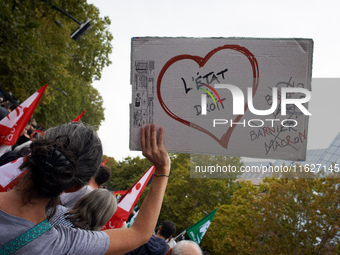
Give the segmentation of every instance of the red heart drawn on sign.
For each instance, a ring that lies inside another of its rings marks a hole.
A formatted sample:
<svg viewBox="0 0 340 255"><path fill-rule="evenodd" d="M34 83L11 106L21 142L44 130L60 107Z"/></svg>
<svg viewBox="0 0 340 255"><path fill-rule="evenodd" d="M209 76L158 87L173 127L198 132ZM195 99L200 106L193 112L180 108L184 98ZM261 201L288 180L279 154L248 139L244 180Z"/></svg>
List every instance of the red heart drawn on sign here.
<svg viewBox="0 0 340 255"><path fill-rule="evenodd" d="M214 134L202 127L196 124L186 120L179 117L175 114L167 107L162 98L161 91L162 78L169 67L175 63L179 61L187 59L195 61L198 64L199 68L203 67L214 54L220 51L225 50L233 50L242 53L246 57L247 57L251 65L253 74L252 95L253 98L258 88L259 78L259 70L257 60L253 54L246 48L239 45L226 45L216 48L211 51L203 58L199 56L187 55L179 55L172 58L164 65L159 74L157 81L157 94L160 104L165 112L172 118L184 124L185 125L200 131L209 135L215 140L223 147L227 149L229 142L231 136L235 128L235 124L227 129L226 133L223 134L221 138L216 137ZM233 122L239 122L243 115L237 115ZM249 104L245 103L244 108L244 113L246 112Z"/></svg>

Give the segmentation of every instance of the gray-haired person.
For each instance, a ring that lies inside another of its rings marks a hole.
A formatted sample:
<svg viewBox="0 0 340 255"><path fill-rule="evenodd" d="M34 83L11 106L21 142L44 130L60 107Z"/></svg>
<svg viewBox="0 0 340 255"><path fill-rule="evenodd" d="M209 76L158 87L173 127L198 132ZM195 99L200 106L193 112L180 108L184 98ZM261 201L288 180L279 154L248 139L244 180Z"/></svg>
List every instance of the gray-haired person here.
<svg viewBox="0 0 340 255"><path fill-rule="evenodd" d="M110 220L117 208L117 201L115 196L109 191L105 189L96 189L89 193L84 196L77 201L74 207L70 208L65 207L61 205L57 205L57 212L49 220L52 226L61 225L72 227L76 227L89 230L100 230L102 226L106 224Z"/></svg>
<svg viewBox="0 0 340 255"><path fill-rule="evenodd" d="M170 255L203 255L203 253L201 249L198 244L192 241L188 240L183 240L179 242L171 249Z"/></svg>

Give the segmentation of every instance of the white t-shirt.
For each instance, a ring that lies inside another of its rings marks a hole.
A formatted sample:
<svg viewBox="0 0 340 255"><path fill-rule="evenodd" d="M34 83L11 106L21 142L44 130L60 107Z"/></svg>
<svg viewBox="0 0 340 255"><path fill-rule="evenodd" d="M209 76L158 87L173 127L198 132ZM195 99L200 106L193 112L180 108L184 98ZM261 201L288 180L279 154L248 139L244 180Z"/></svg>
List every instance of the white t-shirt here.
<svg viewBox="0 0 340 255"><path fill-rule="evenodd" d="M88 185L86 185L79 190L74 192L66 193L65 192L60 195L61 204L66 207L71 208L73 208L77 201L82 197L94 190L95 189Z"/></svg>
<svg viewBox="0 0 340 255"><path fill-rule="evenodd" d="M53 254L57 255L66 254L74 255L79 254L85 255L86 254L92 255L93 254L105 254L109 246L109 237L105 232L99 231L91 231L61 226L52 227L52 228L14 253L17 255L23 254L27 255L48 254ZM25 219L11 215L1 210L0 211L0 246L2 246L24 233L36 225L35 223Z"/></svg>

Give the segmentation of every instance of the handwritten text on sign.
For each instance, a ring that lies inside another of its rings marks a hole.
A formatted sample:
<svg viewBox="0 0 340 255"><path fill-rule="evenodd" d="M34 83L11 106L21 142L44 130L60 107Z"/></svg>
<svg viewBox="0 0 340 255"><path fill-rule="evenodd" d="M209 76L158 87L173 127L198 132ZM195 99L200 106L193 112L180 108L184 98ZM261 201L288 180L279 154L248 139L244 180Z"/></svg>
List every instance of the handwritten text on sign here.
<svg viewBox="0 0 340 255"><path fill-rule="evenodd" d="M311 98L310 85L312 45L312 40L282 40L238 39L148 38L141 38L132 40L132 82L133 100L142 95L139 99L142 103L132 102L131 122L136 124L131 125L131 149L140 149L137 141L139 126L153 122L166 129L166 144L169 151L222 155L288 159L301 159L305 157L308 116L308 103ZM189 52L183 55L184 49Z"/></svg>

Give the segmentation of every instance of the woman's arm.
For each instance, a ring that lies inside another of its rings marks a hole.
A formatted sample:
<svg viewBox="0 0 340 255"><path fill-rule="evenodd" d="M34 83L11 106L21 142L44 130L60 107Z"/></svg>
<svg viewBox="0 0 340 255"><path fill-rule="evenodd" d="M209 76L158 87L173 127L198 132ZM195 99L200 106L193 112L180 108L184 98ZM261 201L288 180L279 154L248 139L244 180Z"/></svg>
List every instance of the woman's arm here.
<svg viewBox="0 0 340 255"><path fill-rule="evenodd" d="M110 236L110 245L107 254L122 254L137 248L147 242L150 238L156 226L162 203L168 179L169 178L163 176L159 177L155 176L152 181L147 195L140 209L136 219L131 227L127 229L112 229L104 231ZM159 130L159 136L157 140L157 131L156 127L153 123L151 126L147 125L146 127L141 129L141 145L143 154L155 167L155 173L163 175L169 175L170 171L170 160L163 143L164 131L161 127Z"/></svg>

